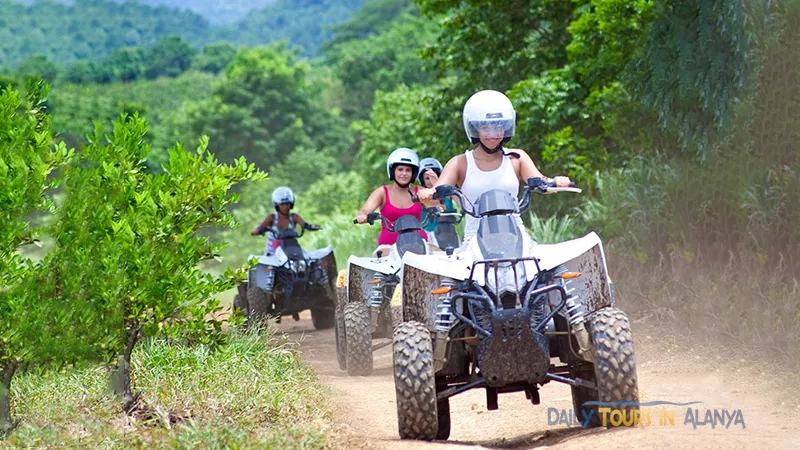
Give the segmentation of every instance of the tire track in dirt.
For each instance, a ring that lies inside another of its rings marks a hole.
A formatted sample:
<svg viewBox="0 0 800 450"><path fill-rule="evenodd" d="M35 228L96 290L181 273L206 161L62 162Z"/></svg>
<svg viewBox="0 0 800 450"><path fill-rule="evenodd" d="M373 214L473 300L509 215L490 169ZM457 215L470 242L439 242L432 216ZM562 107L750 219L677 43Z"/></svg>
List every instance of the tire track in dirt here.
<svg viewBox="0 0 800 450"><path fill-rule="evenodd" d="M340 448L376 449L469 448L529 449L547 448L566 449L628 448L711 449L742 449L759 448L800 449L800 394L796 389L800 382L796 374L785 377L758 366L750 360L717 356L708 361L699 355L711 353L708 348L684 349L675 340L656 335L653 325L633 322L640 389L643 402L659 400L680 403L697 401L702 423L706 410L741 410L745 428L738 424L712 426L684 424L687 407L666 407L675 412L675 426L658 426L657 409L651 409L653 422L652 426L629 429L583 429L578 426L548 425L548 408L572 409L569 386L552 382L541 388L541 405L531 405L522 393L500 394L498 411L487 411L484 390L474 390L451 398L452 433L449 441L432 443L399 440L397 429L391 348L387 347L374 353L374 374L367 377L350 377L337 366L333 330L315 331L306 312L298 323L290 319L279 326L281 330L298 343L304 361L316 370L322 382L332 388L331 408L340 427L333 438Z"/></svg>

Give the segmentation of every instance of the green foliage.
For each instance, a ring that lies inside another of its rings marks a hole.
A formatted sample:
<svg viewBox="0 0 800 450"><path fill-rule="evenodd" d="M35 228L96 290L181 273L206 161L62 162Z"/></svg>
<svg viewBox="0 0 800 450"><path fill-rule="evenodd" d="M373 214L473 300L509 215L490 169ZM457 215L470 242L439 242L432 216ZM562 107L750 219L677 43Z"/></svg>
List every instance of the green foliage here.
<svg viewBox="0 0 800 450"><path fill-rule="evenodd" d="M418 15L418 9L411 0L368 0L363 3L362 7L355 11L348 20L340 24L329 27L333 35L322 45L322 52L327 54L342 44L366 38L384 31L393 25L397 18L403 17L407 14Z"/></svg>
<svg viewBox="0 0 800 450"><path fill-rule="evenodd" d="M309 85L307 78L309 67L305 62L296 60L296 55L281 45L241 50L226 69L226 77L216 85L212 99L208 102L195 105L187 112L190 121L189 130L195 134L207 134L215 137L210 148L223 160L231 160L245 154L261 168L269 168L285 160L292 152L301 149L310 149L305 157L313 158L316 152L323 152L327 148L336 154L348 145L344 125L332 111L328 111L315 94L319 93L319 87Z"/></svg>
<svg viewBox="0 0 800 450"><path fill-rule="evenodd" d="M437 138L445 127L457 130L461 122L455 123L436 123L429 113L436 98L431 89L418 86L410 88L402 84L390 92L377 92L375 102L369 120L355 123L354 127L363 139L358 156L358 162L368 179L377 184L382 184L387 180L385 170L386 157L397 147L407 147L413 149L420 155L437 157L444 161L453 155L453 148L458 148L446 140ZM455 130L451 136L457 136Z"/></svg>
<svg viewBox="0 0 800 450"><path fill-rule="evenodd" d="M573 38L566 48L572 68L586 85L601 87L619 80L620 74L625 68L634 53L640 49L647 34L647 27L655 19L655 2L647 0L590 0L575 9L576 16L567 29Z"/></svg>
<svg viewBox="0 0 800 450"><path fill-rule="evenodd" d="M52 231L57 245L50 266L59 285L58 294L62 301L93 301L106 312L99 316L100 339L94 341L108 361L124 353L126 359L139 338L164 334L179 334L201 342L213 342L219 338L219 322L206 320L206 316L218 310L218 302L212 295L231 286L230 276L216 277L201 273L197 267L203 261L217 256L224 245L211 243L209 238L197 235L201 227L227 227L234 223L228 207L239 199L228 191L239 182L262 176L241 158L231 166L220 165L206 149L207 139L202 140L196 152L187 152L179 143L171 151L161 174L148 173L144 164L151 148L145 144L147 122L135 115L117 120L106 144L98 130L76 160L65 172L65 197L58 211L58 220Z"/></svg>
<svg viewBox="0 0 800 450"><path fill-rule="evenodd" d="M230 43L224 42L205 45L199 54L194 56L191 65L194 69L215 74L222 72L234 58L236 54L236 49Z"/></svg>
<svg viewBox="0 0 800 450"><path fill-rule="evenodd" d="M429 47L425 54L431 66L440 77L454 73L459 79L452 94L467 95L481 88L490 88L504 92L521 78L538 74L544 70L562 65L566 62L565 46L570 41L566 29L572 17L574 5L570 2L555 2L544 0L517 0L502 2L479 0L464 2L453 0L419 0L423 13L437 17L440 21L441 30L436 45Z"/></svg>
<svg viewBox="0 0 800 450"><path fill-rule="evenodd" d="M419 54L424 46L433 40L435 33L435 24L429 20L409 15L405 15L377 34L359 39L353 39L340 43L328 51L328 58L332 63L346 93L343 106L345 113L355 118L366 118L374 100L375 91L389 91L401 84L409 85L429 83L430 77L424 70Z"/></svg>
<svg viewBox="0 0 800 450"><path fill-rule="evenodd" d="M37 55L32 55L21 62L17 68L17 72L18 76L23 77L33 76L41 78L51 83L58 76L59 68L44 55L39 54Z"/></svg>
<svg viewBox="0 0 800 450"><path fill-rule="evenodd" d="M711 134L732 124L732 107L744 88L748 73L747 58L750 43L745 25L748 20L748 8L758 11L766 2L753 2L752 7L733 0L702 2L691 0L675 0L656 4L655 18L648 31L646 43L639 49L634 65L632 83L644 104L658 112L661 125L678 129L684 148L693 148L705 154L709 149Z"/></svg>
<svg viewBox="0 0 800 450"><path fill-rule="evenodd" d="M188 44L182 41L180 37L176 36L169 36L155 43L150 50L147 56L147 64L143 73L147 78L152 79L162 76L176 77L188 69L195 52Z"/></svg>
<svg viewBox="0 0 800 450"><path fill-rule="evenodd" d="M379 225L373 226L355 225L351 222L357 211L375 187L368 179L359 173L351 171L322 177L308 189L298 200L304 208L304 217L322 225L323 229L307 236L303 245L309 248L320 248L332 245L337 256L337 262L340 269L345 268L348 255L369 255L374 251L380 229Z"/></svg>
<svg viewBox="0 0 800 450"><path fill-rule="evenodd" d="M124 111L147 113L152 132L148 134L152 139L154 147L151 157L155 162L163 162L166 158L168 150L180 136L180 119L184 117L184 104L189 101L202 101L211 97L212 83L216 78L210 74L190 71L175 79L141 80L129 83L91 84L78 85L65 83L57 85L52 92L53 125L60 138L72 146L82 146L86 141L85 136L93 134L94 130L93 122L100 122L105 130L110 130L112 122Z"/></svg>
<svg viewBox="0 0 800 450"><path fill-rule="evenodd" d="M58 361L57 356L48 351L54 349L52 340L71 324L63 320L64 309L47 296L25 295L29 292L39 292L33 280L42 267L33 264L19 254L20 247L33 242L36 236L28 223L29 215L51 205L44 192L56 185L56 180L48 176L71 156L63 144L53 146L51 122L44 109L49 87L40 80L32 80L28 83L26 101L22 101L20 93L10 88L0 90L0 220L0 327L0 387L0 432L5 432L11 424L8 384L17 366L31 361L45 364ZM73 341L60 341L68 352ZM80 305L74 305L77 311Z"/></svg>
<svg viewBox="0 0 800 450"><path fill-rule="evenodd" d="M194 49L177 36L168 36L149 47L142 45L117 49L98 63L88 60L75 61L66 71L65 76L66 80L75 83L108 83L114 81L128 82L143 78L154 79L162 76L177 77L188 69L195 53Z"/></svg>
<svg viewBox="0 0 800 450"><path fill-rule="evenodd" d="M537 216L531 212L529 215L530 222L527 226L527 231L530 237L536 242L540 244L554 244L578 237L579 233L578 221L569 216L556 217L556 216L545 219Z"/></svg>

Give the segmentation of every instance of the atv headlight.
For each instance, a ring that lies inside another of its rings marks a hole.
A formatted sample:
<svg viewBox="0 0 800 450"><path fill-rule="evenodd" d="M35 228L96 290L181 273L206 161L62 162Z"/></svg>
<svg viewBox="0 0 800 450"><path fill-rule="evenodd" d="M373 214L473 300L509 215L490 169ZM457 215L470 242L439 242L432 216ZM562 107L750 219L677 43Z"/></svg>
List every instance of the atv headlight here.
<svg viewBox="0 0 800 450"><path fill-rule="evenodd" d="M486 285L488 289L499 297L506 293L514 293L521 292L527 283L527 279L523 263L516 263L516 271L510 263L502 263L495 267L489 266L486 278Z"/></svg>
<svg viewBox="0 0 800 450"><path fill-rule="evenodd" d="M294 272L301 273L306 270L306 266L304 261L296 261L292 260L291 262L290 260L290 265Z"/></svg>

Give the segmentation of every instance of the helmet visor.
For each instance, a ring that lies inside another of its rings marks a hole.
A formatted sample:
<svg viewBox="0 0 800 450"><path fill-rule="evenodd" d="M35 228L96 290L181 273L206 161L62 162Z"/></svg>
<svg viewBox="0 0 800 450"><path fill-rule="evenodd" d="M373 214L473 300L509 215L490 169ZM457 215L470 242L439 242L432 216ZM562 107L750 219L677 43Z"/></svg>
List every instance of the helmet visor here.
<svg viewBox="0 0 800 450"><path fill-rule="evenodd" d="M469 124L469 133L471 138L479 138L481 137L490 139L497 138L509 138L514 135L515 127L514 120L507 119L505 120L492 120L470 121Z"/></svg>

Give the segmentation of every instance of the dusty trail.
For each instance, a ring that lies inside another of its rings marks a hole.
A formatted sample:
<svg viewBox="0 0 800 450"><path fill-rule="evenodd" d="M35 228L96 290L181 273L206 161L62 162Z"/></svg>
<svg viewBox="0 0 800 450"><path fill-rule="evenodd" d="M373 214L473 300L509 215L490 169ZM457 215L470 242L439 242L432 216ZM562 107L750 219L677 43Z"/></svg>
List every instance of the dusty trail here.
<svg viewBox="0 0 800 450"><path fill-rule="evenodd" d="M541 389L542 404L535 406L530 404L522 393L500 394L498 411L487 411L483 390L475 390L451 398L452 433L449 441L428 443L400 440L397 431L394 385L391 372L391 350L389 346L376 352L374 374L368 377L350 377L337 366L333 330L315 331L306 313L299 322L287 320L279 327L293 340L299 342L303 359L315 369L322 381L333 388L333 409L336 421L341 424L337 440L342 447L363 449L474 448L528 449L537 448L578 449L616 448L745 449L755 448L800 449L800 393L790 387L799 385L798 379L788 379L763 372L750 361L717 357L711 361L703 360L695 350L680 348L672 341L665 341L647 333L653 329L633 321L642 402L659 400L680 403L698 401L700 416L697 427L684 423L688 407L666 406L675 413L675 425L659 426L658 407L651 408L653 421L651 426L632 429L582 429L578 426L548 425L548 408L572 409L569 387L558 383L550 383ZM741 424L703 425L706 410L741 410L745 428Z"/></svg>

